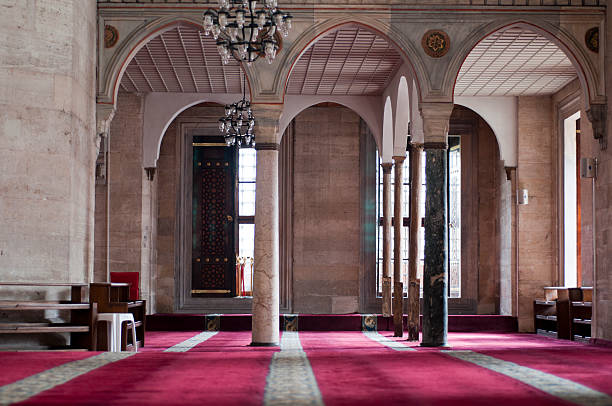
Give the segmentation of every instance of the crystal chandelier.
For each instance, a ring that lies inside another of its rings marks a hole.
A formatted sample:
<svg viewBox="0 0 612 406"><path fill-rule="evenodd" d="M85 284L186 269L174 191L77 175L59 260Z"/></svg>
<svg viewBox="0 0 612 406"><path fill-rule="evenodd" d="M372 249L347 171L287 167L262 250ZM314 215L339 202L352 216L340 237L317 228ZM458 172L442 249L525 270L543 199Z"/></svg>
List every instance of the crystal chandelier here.
<svg viewBox="0 0 612 406"><path fill-rule="evenodd" d="M227 146L250 147L255 147L255 136L253 132L255 121L251 108L250 101L245 100L245 87L243 81L243 98L239 101L225 106L225 116L219 119L219 129L224 137Z"/></svg>
<svg viewBox="0 0 612 406"><path fill-rule="evenodd" d="M254 61L261 55L265 55L267 62L272 63L279 48L279 42L275 35L279 32L286 38L292 25L292 15L284 13L277 8L277 0L265 0L261 9L256 11L257 0L219 0L219 10L208 9L203 16L203 24L205 35L212 34L217 41L217 48L224 64L228 64L231 55L238 60L250 63Z"/></svg>

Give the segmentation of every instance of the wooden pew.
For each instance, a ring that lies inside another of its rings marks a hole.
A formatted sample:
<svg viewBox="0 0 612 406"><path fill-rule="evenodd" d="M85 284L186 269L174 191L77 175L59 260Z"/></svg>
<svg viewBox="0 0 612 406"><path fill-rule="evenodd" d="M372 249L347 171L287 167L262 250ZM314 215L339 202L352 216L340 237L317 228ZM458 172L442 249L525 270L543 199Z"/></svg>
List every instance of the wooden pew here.
<svg viewBox="0 0 612 406"><path fill-rule="evenodd" d="M71 301L36 301L14 300L0 300L0 312L25 312L21 314L30 314L34 311L44 311L49 310L68 311L69 320L65 322L31 321L0 320L0 334L47 334L70 333L70 349L85 348L89 350L96 350L97 336L96 322L97 314L97 304L83 302L87 286L86 284L31 282L0 282L0 286L41 287L71 287Z"/></svg>

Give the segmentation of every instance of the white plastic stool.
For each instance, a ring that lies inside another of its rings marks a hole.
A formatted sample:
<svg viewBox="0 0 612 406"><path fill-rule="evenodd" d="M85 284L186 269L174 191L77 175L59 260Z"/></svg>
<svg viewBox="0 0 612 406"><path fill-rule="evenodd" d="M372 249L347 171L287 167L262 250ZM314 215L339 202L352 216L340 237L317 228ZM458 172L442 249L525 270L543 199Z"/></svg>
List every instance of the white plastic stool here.
<svg viewBox="0 0 612 406"><path fill-rule="evenodd" d="M137 352L137 346L136 333L133 314L131 313L98 313L98 321L107 321L107 334L109 346L109 351L114 352L121 352L121 340L122 334L121 328L124 321L132 322L132 340L134 344L134 351Z"/></svg>

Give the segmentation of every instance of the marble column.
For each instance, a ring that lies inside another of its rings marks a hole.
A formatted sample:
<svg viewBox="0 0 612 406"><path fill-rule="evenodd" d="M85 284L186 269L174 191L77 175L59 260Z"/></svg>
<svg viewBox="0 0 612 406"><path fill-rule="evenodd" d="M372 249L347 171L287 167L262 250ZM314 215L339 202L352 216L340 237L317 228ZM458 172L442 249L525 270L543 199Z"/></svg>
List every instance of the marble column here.
<svg viewBox="0 0 612 406"><path fill-rule="evenodd" d="M448 292L448 244L447 235L448 231L447 216L447 138L449 121L453 106L453 103L425 103L421 105L424 126L426 161L426 191L425 214L425 263L423 281L423 331L422 346L447 346L448 318L448 306L447 302Z"/></svg>
<svg viewBox="0 0 612 406"><path fill-rule="evenodd" d="M393 156L395 173L394 198L394 251L393 280L393 308L394 336L399 337L403 337L403 284L401 280L401 273L403 262L403 257L401 249L402 245L403 219L403 165L405 160L405 156Z"/></svg>
<svg viewBox="0 0 612 406"><path fill-rule="evenodd" d="M282 106L257 105L252 106L256 122L255 137L257 154L256 163L257 167L256 180L257 189L256 194L254 260L252 319L252 346L276 346L279 342L279 216L278 193L278 166L280 137L278 130Z"/></svg>
<svg viewBox="0 0 612 406"><path fill-rule="evenodd" d="M420 185L422 184L421 173L421 154L423 150L422 144L413 144L410 150L411 186L410 195L410 236L409 243L408 302L408 341L418 341L419 337L420 295L420 282L417 278L417 271L419 263L419 230L421 226L421 220L422 216L420 204Z"/></svg>
<svg viewBox="0 0 612 406"><path fill-rule="evenodd" d="M386 317L391 316L391 302L392 298L391 291L391 278L390 274L391 266L390 243L391 239L391 172L393 163L382 163L381 166L383 170L383 258L382 301L382 315Z"/></svg>

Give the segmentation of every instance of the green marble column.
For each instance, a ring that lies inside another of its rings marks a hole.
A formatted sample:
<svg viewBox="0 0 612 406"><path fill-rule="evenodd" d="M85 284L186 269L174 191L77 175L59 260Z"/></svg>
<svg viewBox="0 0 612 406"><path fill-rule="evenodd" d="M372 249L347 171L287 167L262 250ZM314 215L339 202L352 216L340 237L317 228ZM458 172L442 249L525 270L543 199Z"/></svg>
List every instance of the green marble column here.
<svg viewBox="0 0 612 406"><path fill-rule="evenodd" d="M425 259L423 289L423 336L421 345L431 347L447 345L448 317L447 294L448 285L447 236L447 155L445 143L426 144L425 148L426 154L426 192L425 215Z"/></svg>

